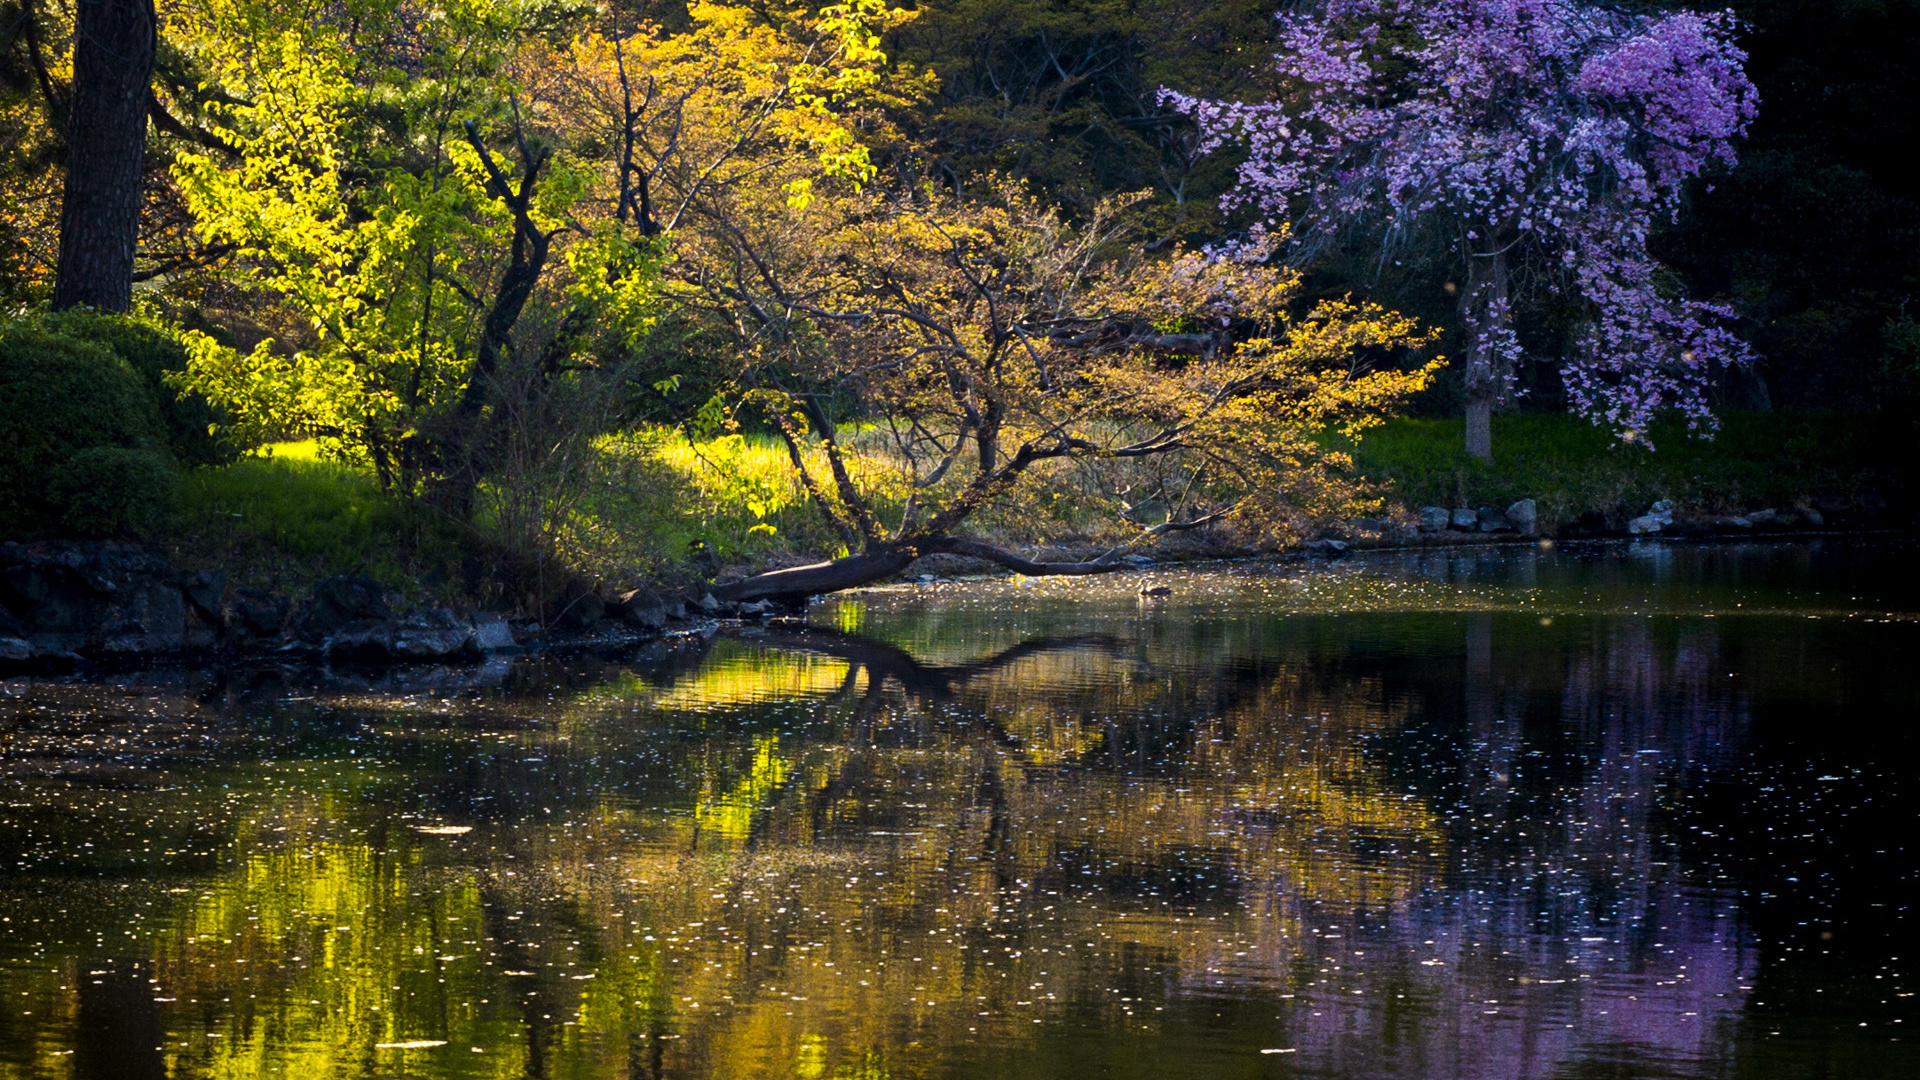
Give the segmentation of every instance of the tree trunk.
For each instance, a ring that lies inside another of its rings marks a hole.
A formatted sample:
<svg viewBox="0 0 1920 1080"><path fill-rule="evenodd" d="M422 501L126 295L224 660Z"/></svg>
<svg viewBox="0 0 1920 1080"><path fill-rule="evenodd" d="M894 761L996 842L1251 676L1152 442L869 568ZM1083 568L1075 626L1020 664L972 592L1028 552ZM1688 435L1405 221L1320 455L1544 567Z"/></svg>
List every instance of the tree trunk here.
<svg viewBox="0 0 1920 1080"><path fill-rule="evenodd" d="M105 311L124 312L129 307L144 171L144 155L156 37L156 18L152 0L78 0L73 67L73 93L53 307L58 310L84 304Z"/></svg>
<svg viewBox="0 0 1920 1080"><path fill-rule="evenodd" d="M1492 457L1491 432L1491 420L1493 401L1491 394L1474 393L1470 383L1468 398L1466 404L1465 449L1467 453L1489 463Z"/></svg>
<svg viewBox="0 0 1920 1080"><path fill-rule="evenodd" d="M778 570L715 587L712 592L716 599L729 602L750 602L769 599L788 601L854 588L882 580L906 569L919 557L919 553L905 549L884 549L876 552L866 552L831 561Z"/></svg>
<svg viewBox="0 0 1920 1080"><path fill-rule="evenodd" d="M501 426L512 410L500 408L491 424L485 417L487 404L497 397L497 383L513 352L513 335L517 322L538 286L550 256L553 233L543 231L531 216L531 200L551 152L530 147L515 115L515 140L520 150L522 173L517 188L499 167L472 120L464 122L464 131L488 178L488 190L514 214L515 226L509 261L484 318L473 364L459 402L438 438L436 450L441 476L433 482L429 500L455 521L470 521L480 480L492 469ZM541 372L526 384L530 395L511 403L493 401L530 415L537 407L549 373Z"/></svg>
<svg viewBox="0 0 1920 1080"><path fill-rule="evenodd" d="M1472 252L1468 258L1468 284L1461 298L1463 327L1470 336L1465 377L1466 411L1465 452L1484 461L1492 461L1491 414L1504 386L1504 357L1499 346L1508 333L1509 318L1507 269L1503 245L1497 239L1489 252Z"/></svg>
<svg viewBox="0 0 1920 1080"><path fill-rule="evenodd" d="M948 553L983 559L1029 576L1090 575L1124 569L1128 565L1105 556L1095 560L1070 563L1038 563L979 542L950 537L918 539L907 545L879 547L840 559L774 571L716 587L711 591L716 599L729 602L750 602L762 600L793 601L870 584L901 572L924 555Z"/></svg>

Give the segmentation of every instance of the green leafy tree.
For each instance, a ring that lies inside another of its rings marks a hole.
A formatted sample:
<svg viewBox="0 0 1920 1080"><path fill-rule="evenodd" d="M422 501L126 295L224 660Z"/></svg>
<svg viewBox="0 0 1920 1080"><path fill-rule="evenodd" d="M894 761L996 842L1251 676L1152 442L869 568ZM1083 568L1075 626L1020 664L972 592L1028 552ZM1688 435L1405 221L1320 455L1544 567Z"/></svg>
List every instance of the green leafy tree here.
<svg viewBox="0 0 1920 1080"><path fill-rule="evenodd" d="M1272 36L1271 4L1248 0L1208 3L1191 0L942 0L922 5L922 15L890 35L890 49L901 61L936 73L938 89L904 121L927 149L925 167L943 184L964 189L990 174L1013 176L1079 218L1104 198L1141 189L1155 193L1148 215L1157 228L1196 238L1217 229L1217 197L1232 184L1232 165L1198 154L1194 127L1157 100L1160 85L1200 85L1222 96L1251 92Z"/></svg>
<svg viewBox="0 0 1920 1080"><path fill-rule="evenodd" d="M451 483L456 507L470 500L481 442L475 429L504 364L514 361L519 320L551 265L554 244L582 187L576 163L556 154L547 133L531 129L516 107L511 62L554 12L509 5L447 4L422 23L408 53L355 46L369 26L243 3L211 5L198 39L231 100L211 109L219 138L238 152L183 154L174 169L201 236L237 252L234 271L274 294L311 326L311 336L290 348L270 339L242 354L198 335L187 384L229 408L253 436L292 432L319 437L336 455L371 465L388 489L416 495L435 483ZM401 11L391 8L369 11L374 30L399 35ZM511 146L509 165L496 156L494 136Z"/></svg>
<svg viewBox="0 0 1920 1080"><path fill-rule="evenodd" d="M775 185L783 207L804 207L815 176L870 176L866 144L847 117L852 102L875 95L883 81L877 33L898 16L872 0L815 11L696 3L679 33L612 15L592 27L578 9L447 3L433 20L401 22L399 9L375 9L364 22L329 22L321 12L268 11L242 0L213 8L199 36L232 101L212 107L220 140L238 152L185 154L175 171L203 239L236 248L235 272L274 294L313 328L301 341L266 341L243 353L198 337L188 384L229 409L257 437L286 432L318 436L332 453L370 465L392 491L427 495L464 517L483 483L515 456L513 442L572 385L621 385L651 325L657 267L673 250L672 230L693 210L742 186ZM365 47L383 26L395 38L412 26L405 50ZM547 427L556 438L582 435L580 422Z"/></svg>

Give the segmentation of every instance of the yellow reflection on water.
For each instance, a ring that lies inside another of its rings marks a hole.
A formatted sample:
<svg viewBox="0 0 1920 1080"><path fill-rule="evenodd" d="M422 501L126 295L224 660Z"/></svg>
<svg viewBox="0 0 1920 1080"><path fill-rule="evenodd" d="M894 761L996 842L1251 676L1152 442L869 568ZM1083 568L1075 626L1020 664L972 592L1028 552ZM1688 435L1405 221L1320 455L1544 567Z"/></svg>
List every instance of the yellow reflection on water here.
<svg viewBox="0 0 1920 1080"><path fill-rule="evenodd" d="M1393 906L1434 881L1443 845L1430 812L1373 780L1354 737L1398 722L1372 685L1322 686L1308 673L1282 670L1231 691L1170 676L1139 660L1082 647L981 665L940 685L939 708L984 722L928 730L930 698L826 652L730 644L664 690L625 679L659 719L770 700L815 701L815 723L842 734L801 745L766 731L711 739L677 760L685 811L593 795L564 813L451 826L438 814L395 820L357 788L359 773L311 766L326 791L278 790L234 826L224 871L200 882L151 945L173 1075L241 1078L373 1074L474 1077L690 1075L865 1079L915 1073L982 1042L1005 1052L1036 1045L1072 1002L1145 1037L1160 1029L1159 1000L1106 992L1144 965L1165 985L1281 980L1318 939L1308 908L1377 909ZM1161 776L1112 769L1117 719L1159 709L1192 713ZM632 732L628 720L582 721L577 702L550 701L554 736L586 754ZM395 703L381 730L405 731L412 703Z"/></svg>
<svg viewBox="0 0 1920 1080"><path fill-rule="evenodd" d="M847 680L850 665L839 659L808 654L783 653L745 646L734 642L718 642L710 659L695 673L664 689L651 704L665 710L711 711L746 705L785 700L822 697L841 689Z"/></svg>

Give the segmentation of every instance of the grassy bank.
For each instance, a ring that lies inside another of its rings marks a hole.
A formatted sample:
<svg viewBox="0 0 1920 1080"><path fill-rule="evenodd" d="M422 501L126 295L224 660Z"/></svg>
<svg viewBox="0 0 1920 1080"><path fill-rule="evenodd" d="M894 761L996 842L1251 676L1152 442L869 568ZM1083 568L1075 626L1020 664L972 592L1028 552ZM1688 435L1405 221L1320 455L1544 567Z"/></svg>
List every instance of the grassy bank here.
<svg viewBox="0 0 1920 1080"><path fill-rule="evenodd" d="M1408 506L1504 506L1524 497L1538 500L1543 521L1564 524L1598 513L1614 528L1659 499L1672 499L1686 512L1702 515L1730 514L1764 507L1785 508L1815 500L1863 506L1907 503L1912 470L1906 459L1913 453L1898 427L1877 417L1829 413L1729 413L1713 439L1690 438L1681 424L1657 425L1645 443L1624 443L1603 429L1566 415L1508 415L1494 418L1494 461L1486 464L1463 453L1463 420L1397 419L1367 433L1355 456L1360 471L1386 485L1393 501Z"/></svg>
<svg viewBox="0 0 1920 1080"><path fill-rule="evenodd" d="M1495 460L1485 464L1463 454L1461 421L1401 419L1370 431L1355 453L1358 468L1400 506L1497 506L1532 496L1548 526L1599 523L1614 529L1658 499L1671 499L1693 517L1814 504L1907 507L1912 489L1901 431L1866 417L1830 414L1730 414L1714 440L1693 439L1677 428L1655 429L1651 446L1621 443L1603 430L1566 416L1501 416L1495 420ZM642 581L685 584L725 567L761 568L834 555L843 549L792 476L784 447L771 437L733 436L695 441L663 429L602 438L596 445L586 479L540 505L553 523L539 572L549 584L569 577L615 589ZM220 566L237 583L290 594L331 573L365 572L410 599L476 597L476 580L500 580L499 543L511 499L484 489L475 525L458 526L383 494L370 474L317 457L312 444L277 444L232 464L189 471L168 545L183 566ZM1085 468L1055 467L1038 483L981 515L975 527L1006 545L1111 543L1124 537L1103 490L1117 479ZM905 493L880 490L884 469L864 470L883 515L896 513ZM856 438L857 462L887 453L884 443ZM524 603L526 599L495 595L488 602Z"/></svg>
<svg viewBox="0 0 1920 1080"><path fill-rule="evenodd" d="M735 435L695 440L669 429L647 429L598 439L587 467L567 484L550 490L504 491L494 484L483 485L472 525L457 525L383 494L370 473L318 457L311 442L270 445L230 465L191 470L184 478L180 506L164 540L182 566L223 568L236 583L291 594L332 573L365 573L409 598L474 596L476 579L499 579L507 549L524 563L525 545L514 540L537 532L548 546L535 570L549 586L568 576L616 590L644 580L679 585L729 567L759 569L843 553L845 541L829 529L794 476L783 444L775 436ZM1013 545L1117 542L1126 531L1108 512L1100 488L1114 479L1052 462L1038 470L1044 482L1021 489L977 516L975 526L998 541ZM873 467L889 450L877 434L850 425L855 480L870 491L883 520L899 514L907 494L891 469ZM529 514L545 518L542 529L527 529Z"/></svg>
<svg viewBox="0 0 1920 1080"><path fill-rule="evenodd" d="M784 443L772 435L736 435L694 440L669 429L649 429L602 439L596 447L598 476L564 528L568 560L601 579L664 578L702 566L764 567L845 553L845 541L828 527L793 472ZM1101 487L1114 483L1114 472L1135 467L1123 463L1103 476L1065 462L1049 462L1034 468L1035 483L1022 485L976 515L970 523L975 532L1011 546L1119 542L1129 531L1113 519ZM850 423L840 433L852 450L849 473L868 495L881 521L897 521L909 493L881 433ZM823 452L815 448L810 466L817 476L828 474ZM934 492L951 494L961 483L956 476Z"/></svg>
<svg viewBox="0 0 1920 1080"><path fill-rule="evenodd" d="M408 595L450 587L461 561L461 537L456 530L433 516L384 495L370 474L317 457L313 443L286 443L270 446L231 464L191 470L184 475L174 526L164 539L181 565L219 567L237 583L278 592L296 591L324 576L342 573L365 573Z"/></svg>

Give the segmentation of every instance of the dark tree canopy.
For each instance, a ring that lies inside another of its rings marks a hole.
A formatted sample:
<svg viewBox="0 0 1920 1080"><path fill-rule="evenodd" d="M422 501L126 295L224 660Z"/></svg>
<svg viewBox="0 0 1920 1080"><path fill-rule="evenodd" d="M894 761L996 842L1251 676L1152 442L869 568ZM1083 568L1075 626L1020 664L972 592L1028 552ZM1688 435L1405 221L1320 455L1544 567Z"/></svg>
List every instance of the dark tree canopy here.
<svg viewBox="0 0 1920 1080"><path fill-rule="evenodd" d="M1729 297L1745 316L1741 329L1759 352L1762 382L1734 395L1728 404L1857 408L1881 404L1882 364L1902 316L1920 313L1920 176L1909 161L1920 123L1920 3L1910 0L1834 3L1817 0L1736 0L1731 6L1748 26L1742 42L1763 104L1735 169L1698 192L1678 226L1659 241L1667 262L1684 269L1698 293Z"/></svg>

